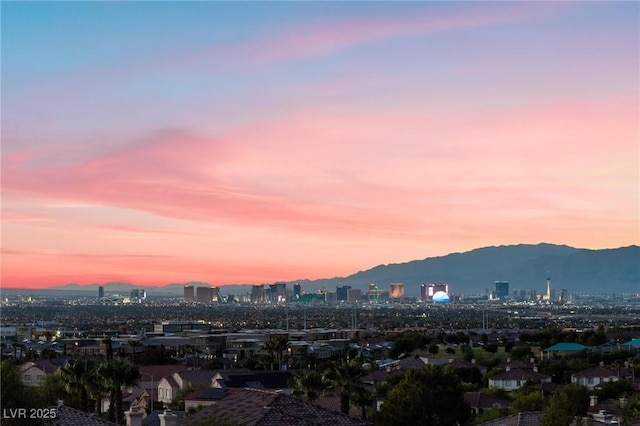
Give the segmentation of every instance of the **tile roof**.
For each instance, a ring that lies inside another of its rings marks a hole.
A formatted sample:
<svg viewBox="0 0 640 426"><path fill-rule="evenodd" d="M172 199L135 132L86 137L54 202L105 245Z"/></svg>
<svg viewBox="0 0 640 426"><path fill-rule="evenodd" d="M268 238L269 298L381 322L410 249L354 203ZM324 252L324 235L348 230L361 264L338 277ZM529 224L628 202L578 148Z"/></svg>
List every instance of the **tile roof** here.
<svg viewBox="0 0 640 426"><path fill-rule="evenodd" d="M639 338L635 338L629 341L622 344L621 345L621 346L640 347L640 336Z"/></svg>
<svg viewBox="0 0 640 426"><path fill-rule="evenodd" d="M154 381L154 382L158 382L162 379L175 373L180 372L186 370L186 367L182 365L143 365L139 367L139 372L144 373L142 376L141 381L150 381L152 376Z"/></svg>
<svg viewBox="0 0 640 426"><path fill-rule="evenodd" d="M551 379L551 377L547 375L535 371L529 370L511 370L506 372L498 374L489 378L489 380L538 380L542 381Z"/></svg>
<svg viewBox="0 0 640 426"><path fill-rule="evenodd" d="M241 389L234 389L229 391L226 397L212 405L205 407L201 410L183 420L179 425L193 425L214 416L221 419L227 419L235 423L246 425L255 425L258 420L266 413L267 407L278 395L277 393L264 391Z"/></svg>
<svg viewBox="0 0 640 426"><path fill-rule="evenodd" d="M485 394L478 392L464 392L464 398L471 408L485 409L491 408L495 406L508 407L512 406L512 401L507 399Z"/></svg>
<svg viewBox="0 0 640 426"><path fill-rule="evenodd" d="M55 407L56 413L56 418L49 423L50 426L76 426L80 425L85 426L111 426L117 424L106 420L105 420L92 413L88 413L64 405L62 406Z"/></svg>
<svg viewBox="0 0 640 426"><path fill-rule="evenodd" d="M483 423L477 426L537 426L540 424L540 420L542 416L542 412L524 412L520 413L487 422Z"/></svg>
<svg viewBox="0 0 640 426"><path fill-rule="evenodd" d="M613 377L617 377L618 373L610 369L604 367L596 366L598 367L593 367L573 374L573 377L579 378L578 377L592 378Z"/></svg>
<svg viewBox="0 0 640 426"><path fill-rule="evenodd" d="M542 351L545 352L572 352L585 350L589 349L588 347L577 343L567 342L562 342L547 348Z"/></svg>
<svg viewBox="0 0 640 426"><path fill-rule="evenodd" d="M335 395L324 395L319 398L314 404L334 412L341 413L341 406L340 397ZM360 408L355 406L356 405L350 404L349 415L352 417L359 417L361 412Z"/></svg>
<svg viewBox="0 0 640 426"><path fill-rule="evenodd" d="M230 389L227 396L213 405L206 407L178 423L182 425L192 425L211 417L222 419L244 425L276 426L319 425L345 426L370 425L370 423L328 410L313 404L279 393L246 388L244 389Z"/></svg>
<svg viewBox="0 0 640 426"><path fill-rule="evenodd" d="M241 388L245 387L271 389L284 389L289 388L288 381L295 374L290 371L257 371L255 372L243 372L239 373L229 372L222 374L223 380L226 386L232 388Z"/></svg>
<svg viewBox="0 0 640 426"><path fill-rule="evenodd" d="M511 369L533 369L535 366L535 364L531 362L528 362L520 360L511 360L511 361L504 363L502 363L499 367L499 368L506 369L507 367Z"/></svg>
<svg viewBox="0 0 640 426"><path fill-rule="evenodd" d="M205 401L218 400L222 399L227 396L228 392L226 389L216 388L206 388L204 389L196 390L185 397L185 402L186 400L193 401Z"/></svg>

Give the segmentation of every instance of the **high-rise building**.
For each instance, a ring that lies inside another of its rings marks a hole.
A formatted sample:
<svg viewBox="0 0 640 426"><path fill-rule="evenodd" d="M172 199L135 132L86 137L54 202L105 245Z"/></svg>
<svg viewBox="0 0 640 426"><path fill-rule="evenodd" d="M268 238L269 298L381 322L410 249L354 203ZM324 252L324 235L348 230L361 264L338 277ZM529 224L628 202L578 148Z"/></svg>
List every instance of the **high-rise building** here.
<svg viewBox="0 0 640 426"><path fill-rule="evenodd" d="M403 299L404 297L404 284L402 283L390 283L389 297L393 299Z"/></svg>
<svg viewBox="0 0 640 426"><path fill-rule="evenodd" d="M286 302L286 295L287 291L286 287L286 283L276 283L271 285L265 291L266 300L270 303L277 303Z"/></svg>
<svg viewBox="0 0 640 426"><path fill-rule="evenodd" d="M328 303L335 302L336 302L337 298L336 296L336 292L325 292L325 302L330 302Z"/></svg>
<svg viewBox="0 0 640 426"><path fill-rule="evenodd" d="M99 286L98 289L98 296L99 298L103 298L104 296L104 288L103 286Z"/></svg>
<svg viewBox="0 0 640 426"><path fill-rule="evenodd" d="M295 300L298 300L300 298L301 294L301 287L299 283L295 283L293 287L293 296Z"/></svg>
<svg viewBox="0 0 640 426"><path fill-rule="evenodd" d="M221 302L220 297L220 289L217 287L211 287L210 291L211 301L217 303Z"/></svg>
<svg viewBox="0 0 640 426"><path fill-rule="evenodd" d="M210 287L202 287L200 286L196 288L196 298L197 302L202 303L210 303L212 300L212 288Z"/></svg>
<svg viewBox="0 0 640 426"><path fill-rule="evenodd" d="M368 298L369 302L373 303L377 303L379 299L380 295L380 291L377 285L378 284L371 283L373 284L369 284Z"/></svg>
<svg viewBox="0 0 640 426"><path fill-rule="evenodd" d="M187 302L195 302L195 289L193 285L185 285L184 288L184 300Z"/></svg>
<svg viewBox="0 0 640 426"><path fill-rule="evenodd" d="M425 284L421 284L420 289L420 300L424 302L425 301L427 301L427 285Z"/></svg>
<svg viewBox="0 0 640 426"><path fill-rule="evenodd" d="M543 296L543 300L548 301L552 301L553 299L553 293L551 287L551 280L550 276L547 276L546 291L545 295Z"/></svg>
<svg viewBox="0 0 640 426"><path fill-rule="evenodd" d="M144 298L146 298L146 294L145 290L141 289L132 289L130 295L130 302L133 303L142 303Z"/></svg>
<svg viewBox="0 0 640 426"><path fill-rule="evenodd" d="M252 288L251 292L251 296L250 298L252 303L264 303L266 299L265 298L265 292L264 285L253 285Z"/></svg>
<svg viewBox="0 0 640 426"><path fill-rule="evenodd" d="M348 301L348 292L351 288L351 286L337 286L336 289L336 295L337 301Z"/></svg>
<svg viewBox="0 0 640 426"><path fill-rule="evenodd" d="M347 301L350 302L358 302L361 300L362 296L362 290L358 289L354 289L350 288L347 292Z"/></svg>
<svg viewBox="0 0 640 426"><path fill-rule="evenodd" d="M271 286L275 289L276 299L277 302L285 302L286 300L286 294L287 292L286 283L276 283Z"/></svg>
<svg viewBox="0 0 640 426"><path fill-rule="evenodd" d="M495 290L494 295L496 299L503 300L509 297L509 282L507 281L495 281Z"/></svg>

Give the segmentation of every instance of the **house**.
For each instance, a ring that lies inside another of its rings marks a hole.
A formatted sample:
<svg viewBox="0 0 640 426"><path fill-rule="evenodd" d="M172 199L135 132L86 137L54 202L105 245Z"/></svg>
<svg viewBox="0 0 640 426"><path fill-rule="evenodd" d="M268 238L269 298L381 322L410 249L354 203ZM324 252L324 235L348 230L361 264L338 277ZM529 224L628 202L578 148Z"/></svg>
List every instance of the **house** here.
<svg viewBox="0 0 640 426"><path fill-rule="evenodd" d="M636 353L640 353L640 337L631 340L620 345L620 349L624 350L628 350L629 352Z"/></svg>
<svg viewBox="0 0 640 426"><path fill-rule="evenodd" d="M223 419L231 423L250 426L258 424L268 426L296 426L304 424L322 424L340 426L350 426L371 425L371 423L344 415L292 397L281 393L244 388L242 389L228 389L226 396L214 404L206 407L181 421L179 425L196 425L214 418Z"/></svg>
<svg viewBox="0 0 640 426"><path fill-rule="evenodd" d="M176 373L186 370L186 367L182 365L147 365L139 367L141 377L137 387L146 391L140 394L136 393L135 401L132 401L131 407L138 407L144 410L151 405L150 401L152 397L154 401L158 401L158 387L162 379ZM127 391L134 393L135 387L130 387Z"/></svg>
<svg viewBox="0 0 640 426"><path fill-rule="evenodd" d="M571 377L572 383L576 383L584 386L590 389L593 389L602 383L618 381L619 379L617 372L602 366L598 366L575 373Z"/></svg>
<svg viewBox="0 0 640 426"><path fill-rule="evenodd" d="M598 401L598 395L590 395L590 403L586 414L597 423L612 424L619 424L619 421L614 414L617 410L618 404L624 403L622 397L620 400L610 399L602 401Z"/></svg>
<svg viewBox="0 0 640 426"><path fill-rule="evenodd" d="M54 359L44 359L25 363L20 366L21 376L22 382L27 386L38 386L43 382L48 374L52 374L60 368L66 362L67 358L58 358Z"/></svg>
<svg viewBox="0 0 640 426"><path fill-rule="evenodd" d="M172 402L177 396L179 391L188 387L199 388L212 387L212 378L218 373L213 370L193 370L191 371L183 371L177 372L167 377L161 379L158 383L158 401L168 404Z"/></svg>
<svg viewBox="0 0 640 426"><path fill-rule="evenodd" d="M160 380L158 384L157 393L157 400L166 404L170 404L175 398L177 398L180 387L173 375Z"/></svg>
<svg viewBox="0 0 640 426"><path fill-rule="evenodd" d="M584 351L588 351L589 347L577 343L567 342L562 342L547 348L542 351L541 357L544 358L545 353L547 354L547 358L550 359L553 357L557 357L568 354L571 354Z"/></svg>
<svg viewBox="0 0 640 426"><path fill-rule="evenodd" d="M512 403L510 400L490 395L484 394L480 392L464 392L464 399L472 409L472 413L477 415L485 410L496 407L499 408L511 407Z"/></svg>
<svg viewBox="0 0 640 426"><path fill-rule="evenodd" d="M518 389L524 386L530 381L546 383L551 381L551 377L547 375L537 372L537 368L533 370L510 370L496 375L489 378L489 387L492 387L502 389L509 391Z"/></svg>

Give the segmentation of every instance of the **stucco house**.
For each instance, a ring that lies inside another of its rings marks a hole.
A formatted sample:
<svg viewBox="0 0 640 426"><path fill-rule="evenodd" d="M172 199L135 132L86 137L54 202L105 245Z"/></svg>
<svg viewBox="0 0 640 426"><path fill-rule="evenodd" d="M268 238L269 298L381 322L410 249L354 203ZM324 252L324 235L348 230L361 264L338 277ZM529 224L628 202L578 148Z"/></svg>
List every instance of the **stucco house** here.
<svg viewBox="0 0 640 426"><path fill-rule="evenodd" d="M601 366L591 368L572 374L571 378L572 382L586 387L592 389L603 383L619 381L618 372Z"/></svg>
<svg viewBox="0 0 640 426"><path fill-rule="evenodd" d="M528 381L547 383L551 382L551 376L540 373L535 370L521 370L517 369L515 370L511 370L501 373L489 378L489 387L501 389L508 391L516 390L526 385Z"/></svg>

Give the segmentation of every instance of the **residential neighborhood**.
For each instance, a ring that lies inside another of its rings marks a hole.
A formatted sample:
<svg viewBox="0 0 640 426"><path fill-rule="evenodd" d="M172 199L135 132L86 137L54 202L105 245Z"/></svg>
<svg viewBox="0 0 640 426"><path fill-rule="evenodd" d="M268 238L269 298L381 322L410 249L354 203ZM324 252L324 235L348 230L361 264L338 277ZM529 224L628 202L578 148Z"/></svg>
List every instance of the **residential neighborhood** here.
<svg viewBox="0 0 640 426"><path fill-rule="evenodd" d="M46 406L55 409L56 419L38 419L44 424L198 425L213 419L235 425L266 424L304 424L396 424L390 418L405 415L396 413L398 397L411 400L411 395L402 393L414 371L421 372L437 391L434 399L451 392L461 408L460 424L486 424L517 415L537 420L543 426L556 399L569 397L584 402L570 417L588 419L595 424L640 424L640 349L632 338L619 343L619 349L608 350L606 343L590 346L574 342L558 342L546 347L537 347L531 340L543 338L548 331L541 330L540 334L500 332L474 334L418 331L375 333L354 329L310 329L306 330L249 330L207 335L184 331L162 335L123 335L98 339L76 337L22 342L14 359L11 345L5 344L3 372L15 367L21 386L34 392L57 390L59 395L48 394ZM555 340L576 337L575 333L551 331ZM604 328L584 335L600 334L602 342L609 340ZM24 424L18 419L4 417L6 424ZM33 356L33 346L41 349L40 356ZM427 408L437 413L438 406Z"/></svg>

